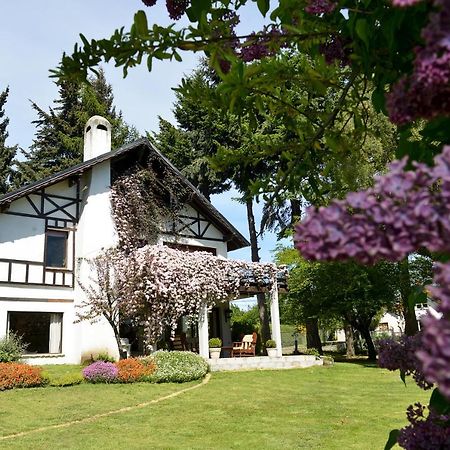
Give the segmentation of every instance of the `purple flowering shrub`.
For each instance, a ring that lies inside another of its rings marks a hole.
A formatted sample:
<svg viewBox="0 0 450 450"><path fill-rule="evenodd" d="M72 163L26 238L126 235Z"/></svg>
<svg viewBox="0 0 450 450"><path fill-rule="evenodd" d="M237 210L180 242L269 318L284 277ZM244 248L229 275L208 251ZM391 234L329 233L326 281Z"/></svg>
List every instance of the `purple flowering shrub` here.
<svg viewBox="0 0 450 450"><path fill-rule="evenodd" d="M402 336L400 340L396 341L392 339L388 339L380 340L378 344L379 348L378 363L380 367L390 370L399 370L403 378L409 374L422 389L430 389L433 385L426 380L422 371L422 365L416 353L421 347L421 334L419 333L414 336Z"/></svg>
<svg viewBox="0 0 450 450"><path fill-rule="evenodd" d="M413 404L415 405L410 405L407 410L407 419L411 424L400 430L397 441L401 447L411 450L427 450L450 449L450 414L440 414L418 403ZM427 409L429 410L428 415L424 415Z"/></svg>
<svg viewBox="0 0 450 450"><path fill-rule="evenodd" d="M101 361L96 361L83 369L82 373L86 381L93 383L108 383L115 382L118 377L118 369L114 363Z"/></svg>
<svg viewBox="0 0 450 450"><path fill-rule="evenodd" d="M415 49L415 58L413 71L411 75L406 75L395 84L387 98L387 108L391 121L397 124L402 124L410 122L420 117L430 119L440 116L447 116L450 112L450 2L446 0L433 0L435 11L430 15L428 24L421 32L424 45ZM419 2L416 0L392 0L395 6L410 6Z"/></svg>
<svg viewBox="0 0 450 450"><path fill-rule="evenodd" d="M309 210L308 218L296 226L295 245L304 257L315 260L338 260L353 259L366 264L373 264L384 259L398 262L409 254L422 248L445 254L450 254L450 146L446 146L441 154L435 157L435 167L414 163L415 171L405 171L406 159L394 163L387 175L378 177L373 188L360 192L349 194L345 199L332 202L329 207ZM428 416L424 416L425 408L419 407L409 410L409 425L393 434L395 438L389 441L391 446L397 442L406 449L450 449L450 439L448 433L450 409L450 262L435 265L433 285L427 289L437 303L436 310L422 318L423 328L421 334L413 337L404 337L398 342L388 340L380 342L379 365L390 370L400 370L402 376L411 375L421 388L430 388L434 382L438 386L434 391L428 407ZM437 404L431 400L437 397L441 400ZM433 433L433 439L427 437Z"/></svg>
<svg viewBox="0 0 450 450"><path fill-rule="evenodd" d="M377 178L374 187L365 191L349 194L345 199L332 202L329 207L309 210L308 217L296 227L295 245L305 258L316 260L339 260L352 259L367 264L373 264L381 260L398 261L423 248L443 254L450 254L450 146L446 146L441 154L435 157L435 165L431 167L414 162L415 171L405 171L406 159L393 163L388 174ZM412 338L406 337L399 342L385 341L380 343L379 366L392 370L400 370L402 375L412 375L421 388L429 388L434 382L437 386L430 400L428 417L423 417L424 409L413 409L417 412L408 416L410 425L393 435L396 439L389 441L392 447L396 441L406 449L450 449L450 439L448 435L450 408L450 261L435 266L433 285L427 289L437 303L436 310L422 318L423 329L421 334ZM432 402L433 396L440 396L440 409ZM433 440L427 437L433 433Z"/></svg>

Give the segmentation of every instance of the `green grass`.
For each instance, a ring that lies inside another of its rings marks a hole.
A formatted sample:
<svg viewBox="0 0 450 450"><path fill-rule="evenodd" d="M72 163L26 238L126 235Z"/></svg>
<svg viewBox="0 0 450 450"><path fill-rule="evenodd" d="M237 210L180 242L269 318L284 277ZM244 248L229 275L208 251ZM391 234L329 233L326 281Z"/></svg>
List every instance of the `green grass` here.
<svg viewBox="0 0 450 450"><path fill-rule="evenodd" d="M288 448L343 449L382 449L390 428L405 426L405 410L407 405L415 401L426 401L427 394L419 390L411 381L405 389L397 374L362 364L338 363L334 366L278 371L258 371L213 373L209 384L157 404L61 429L42 431L0 442L0 448L71 448L88 449L93 448L130 449L134 448L189 449L193 448L268 449ZM0 435L56 424L147 401L195 384L173 385L169 384L157 385L139 383L132 385L81 385L63 388L40 388L7 391L0 393Z"/></svg>

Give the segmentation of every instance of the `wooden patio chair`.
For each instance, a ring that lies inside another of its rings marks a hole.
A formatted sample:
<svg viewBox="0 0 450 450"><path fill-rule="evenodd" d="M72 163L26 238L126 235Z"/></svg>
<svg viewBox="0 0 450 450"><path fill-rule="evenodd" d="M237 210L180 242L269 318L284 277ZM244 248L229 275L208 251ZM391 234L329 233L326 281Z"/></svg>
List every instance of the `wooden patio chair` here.
<svg viewBox="0 0 450 450"><path fill-rule="evenodd" d="M244 335L241 342L233 342L233 347L231 353L231 357L240 356L238 357L247 356L255 356L257 337L257 333L253 331L253 334L248 335Z"/></svg>

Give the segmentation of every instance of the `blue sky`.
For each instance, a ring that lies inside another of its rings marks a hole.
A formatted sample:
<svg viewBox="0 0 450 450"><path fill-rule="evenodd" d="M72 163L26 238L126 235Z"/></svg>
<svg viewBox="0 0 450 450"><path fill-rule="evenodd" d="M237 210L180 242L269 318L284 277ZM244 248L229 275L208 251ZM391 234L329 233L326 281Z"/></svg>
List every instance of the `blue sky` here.
<svg viewBox="0 0 450 450"><path fill-rule="evenodd" d="M107 37L117 28L130 25L136 9L145 9L149 23L170 24L163 1L159 0L154 8L146 8L140 0L113 1L99 0L45 0L38 2L27 0L16 0L12 2L3 2L0 23L0 37L2 44L0 48L1 67L0 74L0 90L10 86L10 94L6 109L10 122L8 144L27 148L32 142L35 129L31 122L37 118L30 104L30 99L46 110L57 96L57 90L49 75L49 69L56 67L64 51L70 53L81 32L89 39ZM158 127L158 115L174 123L171 107L175 97L171 88L175 87L184 75L188 75L195 67L200 56L184 53L182 62L155 62L151 74L144 66L131 70L127 78L123 79L121 70L110 65L104 66L108 80L113 86L116 106L122 110L125 120L136 127L143 134L147 131L156 131ZM237 196L236 191L213 197L213 204L248 238L245 207L232 199ZM241 31L247 32L259 29L262 23L259 14L253 10L248 10L241 18ZM272 259L271 250L277 245L274 235L267 235L261 243L261 257L264 262ZM250 259L249 248L231 253L233 258ZM258 206L255 213L261 214Z"/></svg>

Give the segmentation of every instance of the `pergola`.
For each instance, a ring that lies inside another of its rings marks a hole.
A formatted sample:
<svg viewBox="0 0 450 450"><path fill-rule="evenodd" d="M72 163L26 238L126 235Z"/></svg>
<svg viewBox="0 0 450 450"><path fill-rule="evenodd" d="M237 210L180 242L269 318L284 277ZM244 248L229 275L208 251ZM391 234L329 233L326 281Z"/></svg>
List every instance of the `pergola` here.
<svg viewBox="0 0 450 450"><path fill-rule="evenodd" d="M145 323L147 327L148 345L153 344L167 325L174 331L181 316L198 317L198 346L200 355L209 358L208 311L213 307L222 303L258 293L269 293L272 328L272 337L276 344L277 355L282 356L280 320L278 295L280 291L286 290L286 270L271 263L259 263L240 261L218 257L206 252L197 252L189 253L162 245L150 245L137 249L128 256L125 264L121 264L120 276L127 312L136 311L137 317L140 323Z"/></svg>
<svg viewBox="0 0 450 450"><path fill-rule="evenodd" d="M242 298L255 295L260 293L269 294L269 298L271 315L271 330L272 338L276 344L276 356L282 356L282 348L279 303L279 292L287 292L287 282L286 271L282 269L277 274L275 282L270 283L268 279L266 283L259 283L250 279L238 288ZM208 317L208 307L204 305L199 316L198 328L199 338L199 354L205 358L209 358L209 347L208 343L209 339L208 328L209 330Z"/></svg>

